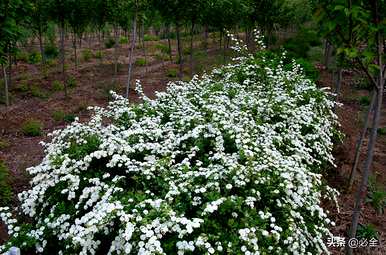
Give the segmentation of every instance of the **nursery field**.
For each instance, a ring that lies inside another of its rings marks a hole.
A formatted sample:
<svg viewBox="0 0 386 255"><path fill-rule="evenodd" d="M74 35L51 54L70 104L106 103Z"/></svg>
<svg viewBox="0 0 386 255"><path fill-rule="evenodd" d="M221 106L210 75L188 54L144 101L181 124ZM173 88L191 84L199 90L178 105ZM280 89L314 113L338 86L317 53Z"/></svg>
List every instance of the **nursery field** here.
<svg viewBox="0 0 386 255"><path fill-rule="evenodd" d="M201 1L115 0L47 1L13 0L0 3L0 254L12 255L14 249L23 254L345 254L386 255L386 102L384 94L385 81L386 5L381 1L340 1L276 0L272 1L222 0Z"/></svg>

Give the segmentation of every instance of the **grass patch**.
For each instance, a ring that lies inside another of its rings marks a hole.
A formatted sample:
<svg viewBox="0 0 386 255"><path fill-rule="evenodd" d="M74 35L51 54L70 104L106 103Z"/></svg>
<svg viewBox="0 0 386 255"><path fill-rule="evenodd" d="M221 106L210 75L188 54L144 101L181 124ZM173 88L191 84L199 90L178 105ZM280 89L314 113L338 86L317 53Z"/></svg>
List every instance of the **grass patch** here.
<svg viewBox="0 0 386 255"><path fill-rule="evenodd" d="M12 200L12 190L9 181L9 171L5 164L1 159L0 162L0 206L9 206L9 202L10 204Z"/></svg>
<svg viewBox="0 0 386 255"><path fill-rule="evenodd" d="M10 146L9 142L5 141L7 140L1 139L0 140L0 150L5 149Z"/></svg>
<svg viewBox="0 0 386 255"><path fill-rule="evenodd" d="M90 49L86 49L82 51L82 59L86 62L90 61L91 58L92 60L93 55L92 51Z"/></svg>
<svg viewBox="0 0 386 255"><path fill-rule="evenodd" d="M52 114L52 118L56 121L62 121L64 118L66 114L61 110L57 110L58 111L54 111Z"/></svg>
<svg viewBox="0 0 386 255"><path fill-rule="evenodd" d="M43 99L47 99L48 97L47 93L46 93L40 88L36 85L32 85L30 88L30 92L33 97L35 97Z"/></svg>
<svg viewBox="0 0 386 255"><path fill-rule="evenodd" d="M167 77L175 78L176 76L177 78L178 70L174 68L171 68L167 70L167 75L166 73Z"/></svg>
<svg viewBox="0 0 386 255"><path fill-rule="evenodd" d="M137 58L135 62L135 65L140 66L145 66L147 63L145 59L143 58Z"/></svg>
<svg viewBox="0 0 386 255"><path fill-rule="evenodd" d="M358 100L360 104L360 105L365 106L371 105L370 104L371 101L369 96L360 96Z"/></svg>
<svg viewBox="0 0 386 255"><path fill-rule="evenodd" d="M161 39L157 36L153 35L145 34L143 38L144 41L158 41Z"/></svg>
<svg viewBox="0 0 386 255"><path fill-rule="evenodd" d="M33 137L42 135L43 131L42 132L43 126L43 124L38 120L31 119L22 123L21 130L24 135L27 136Z"/></svg>
<svg viewBox="0 0 386 255"><path fill-rule="evenodd" d="M383 128L378 128L378 130L377 130L379 135L386 135L386 127L381 127Z"/></svg>
<svg viewBox="0 0 386 255"><path fill-rule="evenodd" d="M57 80L53 81L51 85L51 89L54 91L62 91L64 90L64 86L62 82L60 81Z"/></svg>
<svg viewBox="0 0 386 255"><path fill-rule="evenodd" d="M119 43L122 44L128 44L128 38L123 36L121 38L120 36Z"/></svg>
<svg viewBox="0 0 386 255"><path fill-rule="evenodd" d="M75 77L71 76L69 76L66 81L68 87L71 88L75 88L77 86L77 82Z"/></svg>

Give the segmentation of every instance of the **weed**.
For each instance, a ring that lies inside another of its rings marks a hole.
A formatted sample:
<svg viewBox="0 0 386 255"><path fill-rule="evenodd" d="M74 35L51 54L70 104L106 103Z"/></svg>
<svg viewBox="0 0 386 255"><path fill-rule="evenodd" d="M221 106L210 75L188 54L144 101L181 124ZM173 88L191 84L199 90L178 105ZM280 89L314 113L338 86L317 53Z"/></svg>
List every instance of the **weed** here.
<svg viewBox="0 0 386 255"><path fill-rule="evenodd" d="M70 123L74 121L75 121L76 116L73 114L66 114L63 119L65 122Z"/></svg>
<svg viewBox="0 0 386 255"><path fill-rule="evenodd" d="M54 91L62 91L64 90L64 86L62 82L60 81L57 80L53 81L51 85L51 89Z"/></svg>
<svg viewBox="0 0 386 255"><path fill-rule="evenodd" d="M30 53L28 57L28 63L31 64L36 64L41 62L42 58L41 54L35 51L34 51Z"/></svg>
<svg viewBox="0 0 386 255"><path fill-rule="evenodd" d="M114 47L115 43L115 40L112 38L108 38L106 42L105 43L105 48L110 49L110 48Z"/></svg>
<svg viewBox="0 0 386 255"><path fill-rule="evenodd" d="M5 141L7 140L1 139L0 140L0 150L5 149L10 146L9 142Z"/></svg>
<svg viewBox="0 0 386 255"><path fill-rule="evenodd" d="M364 106L368 106L369 105L371 101L369 96L360 96L358 100L359 100L360 105Z"/></svg>
<svg viewBox="0 0 386 255"><path fill-rule="evenodd" d="M93 56L93 54L91 50L90 49L86 49L82 51L82 57L85 62L88 62Z"/></svg>
<svg viewBox="0 0 386 255"><path fill-rule="evenodd" d="M365 239L369 240L374 238L377 239L378 239L378 233L374 226L371 224L364 225L360 224L358 226L357 235L356 235L358 239Z"/></svg>
<svg viewBox="0 0 386 255"><path fill-rule="evenodd" d="M71 76L69 76L66 81L67 86L70 88L75 88L77 86L77 82L75 77Z"/></svg>
<svg viewBox="0 0 386 255"><path fill-rule="evenodd" d="M22 123L21 130L24 135L29 136L38 136L42 135L42 131L43 125L40 121L32 119L31 119Z"/></svg>
<svg viewBox="0 0 386 255"><path fill-rule="evenodd" d="M377 130L379 135L386 135L386 127L381 127L383 128L378 128L378 130Z"/></svg>
<svg viewBox="0 0 386 255"><path fill-rule="evenodd" d="M9 183L9 171L6 166L2 160L0 160L0 206L8 206L12 199L12 192L11 187Z"/></svg>
<svg viewBox="0 0 386 255"><path fill-rule="evenodd" d="M135 65L140 66L145 66L147 64L145 59L143 58L137 58L135 62Z"/></svg>
<svg viewBox="0 0 386 255"><path fill-rule="evenodd" d="M121 38L120 36L119 43L120 44L128 44L128 38L123 36Z"/></svg>
<svg viewBox="0 0 386 255"><path fill-rule="evenodd" d="M48 96L45 92L36 85L32 85L30 88L30 92L33 97L41 98L42 99L46 99Z"/></svg>
<svg viewBox="0 0 386 255"><path fill-rule="evenodd" d="M178 71L178 70L174 68L171 68L167 70L167 76L172 78L177 77Z"/></svg>
<svg viewBox="0 0 386 255"><path fill-rule="evenodd" d="M143 40L146 41L158 41L160 40L158 36L146 34L145 36L144 34Z"/></svg>
<svg viewBox="0 0 386 255"><path fill-rule="evenodd" d="M64 118L66 114L61 110L57 110L58 111L54 111L52 114L52 118L56 121L62 121Z"/></svg>

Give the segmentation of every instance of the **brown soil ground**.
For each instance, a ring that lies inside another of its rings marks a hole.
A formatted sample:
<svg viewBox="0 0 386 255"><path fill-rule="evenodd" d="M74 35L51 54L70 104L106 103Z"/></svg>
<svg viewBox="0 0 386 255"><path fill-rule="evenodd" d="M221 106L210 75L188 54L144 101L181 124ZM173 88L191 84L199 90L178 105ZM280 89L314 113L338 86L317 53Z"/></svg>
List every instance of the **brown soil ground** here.
<svg viewBox="0 0 386 255"><path fill-rule="evenodd" d="M16 77L14 89L24 80L29 84L39 84L39 88L44 92L50 94L47 100L31 96L31 92L22 92L12 89L12 106L6 108L0 105L0 138L10 145L0 150L0 159L5 162L11 173L11 182L14 194L28 188L28 176L25 169L39 163L44 155L39 141L48 139L46 135L54 130L65 126L66 122L53 120L52 113L59 110L79 116L82 121L89 117L86 107L92 105L105 106L108 101L108 91L113 89L120 93L124 94L127 77L128 45L119 48L119 71L117 75L115 86L113 82L113 49L103 50L104 56L103 60L95 59L80 63L76 71L73 65L71 52L66 60L71 67L67 72L71 76L76 78L77 86L69 90L69 96L66 100L62 91L52 92L51 85L54 80L60 80L61 76L57 66L53 66L44 77L36 66L25 64L19 64L12 75ZM335 235L346 236L351 220L355 191L348 193L343 188L347 182L354 155L356 141L361 129L364 109L358 102L358 96L369 94L364 90L359 90L354 87L354 75L350 73L345 73L340 100L344 105L337 112L341 125L341 129L345 136L343 143L337 146L335 153L337 168L329 170L327 176L330 185L338 189L341 193L338 199L340 214L332 202L325 202L324 207L328 209L336 224L332 231ZM146 95L154 98L154 92L165 90L168 81L177 79L166 76L170 69L178 69L177 65L167 60L157 60L155 51L148 51L148 63L146 67L135 67L133 81L140 78ZM364 224L372 223L379 233L381 245L370 250L366 249L356 249L355 254L386 254L386 216L377 214L368 203L363 208L360 222ZM382 135L378 139L376 153L373 166L373 171L378 182L386 187L386 136ZM222 63L221 51L212 44L208 56L197 58L194 62L195 71ZM26 137L21 133L20 128L23 122L29 119L38 119L44 124L44 134L39 137ZM333 87L331 74L322 69L319 85ZM0 227L0 243L6 239L6 234L4 226ZM135 53L136 58L144 57L142 48L136 48ZM135 91L130 91L130 99L133 103L138 101ZM382 127L386 127L386 107L383 107ZM361 163L365 158L367 141L365 141L362 151ZM189 66L187 63L183 71L185 80L189 73ZM357 174L357 180L354 187L358 186L362 171ZM335 248L333 254L343 254L343 250ZM160 43L166 42L149 42L148 48ZM94 45L94 54L100 46ZM14 205L18 204L15 197Z"/></svg>

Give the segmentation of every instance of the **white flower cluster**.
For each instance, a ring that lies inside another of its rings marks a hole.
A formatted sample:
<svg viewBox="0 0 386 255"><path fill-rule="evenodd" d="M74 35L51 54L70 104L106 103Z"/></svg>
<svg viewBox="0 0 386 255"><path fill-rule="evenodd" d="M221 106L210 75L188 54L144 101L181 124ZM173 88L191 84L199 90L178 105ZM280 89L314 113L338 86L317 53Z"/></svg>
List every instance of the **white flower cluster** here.
<svg viewBox="0 0 386 255"><path fill-rule="evenodd" d="M18 195L22 205L18 212L31 217L32 221L20 230L10 218L10 212L0 211L0 215L10 228L11 239L0 251L20 242L23 250L34 249L38 252L48 254L173 254L316 254L328 251L322 240L329 232L330 221L320 205L325 189L321 180L321 170L329 163L333 163L331 152L333 144L332 140L336 118L331 109L333 105L326 92L319 89L303 75L300 67L285 68L282 59L277 61L246 55L236 63L214 70L211 74L193 78L190 82L171 83L166 92L157 93L157 100L144 99L142 104L130 105L126 99L114 94L115 100L105 108L93 107L94 115L88 123L75 122L63 130L55 131L51 142L44 144L46 155L41 164L28 170L33 177L30 189ZM139 82L136 90L143 95ZM262 43L257 33L257 40Z"/></svg>

